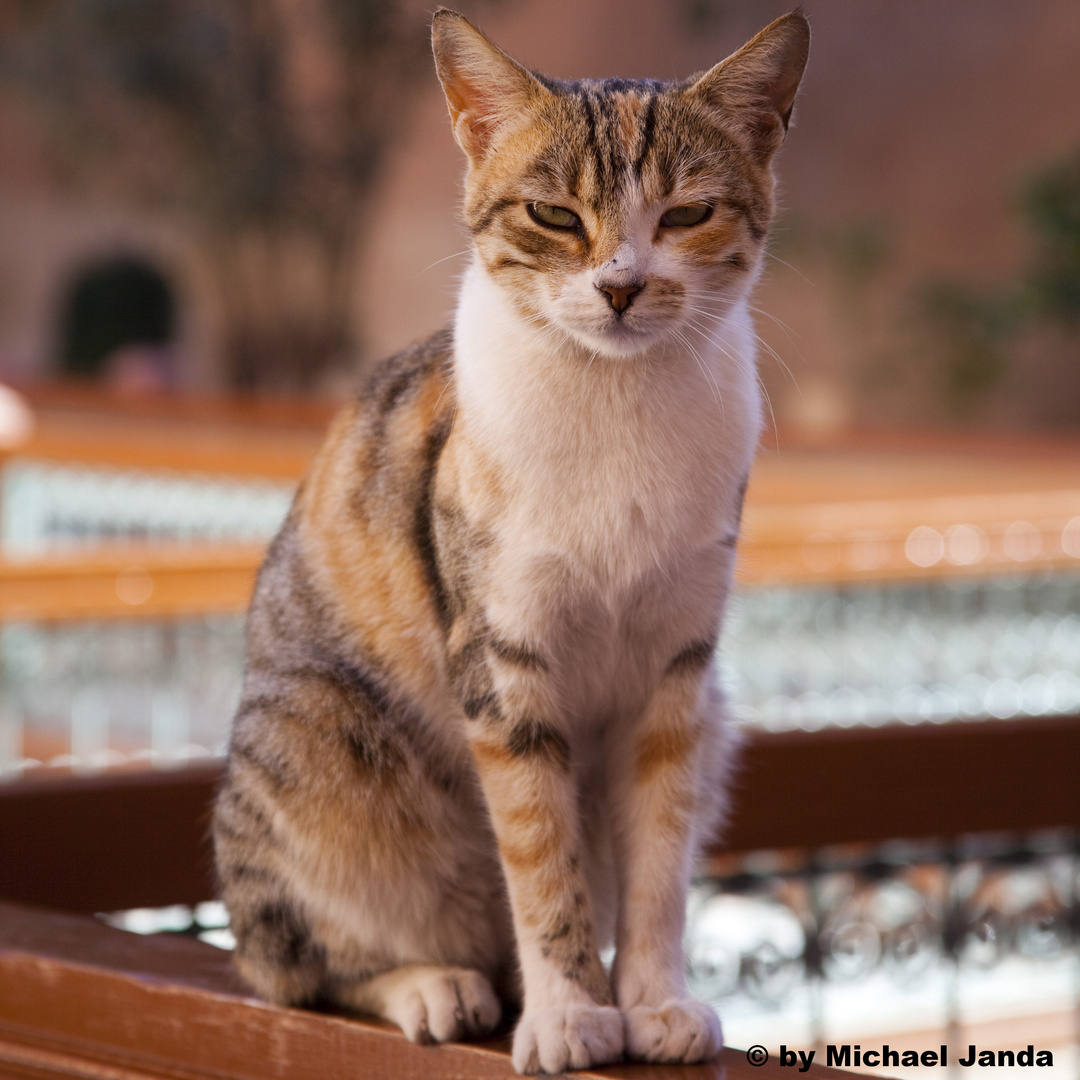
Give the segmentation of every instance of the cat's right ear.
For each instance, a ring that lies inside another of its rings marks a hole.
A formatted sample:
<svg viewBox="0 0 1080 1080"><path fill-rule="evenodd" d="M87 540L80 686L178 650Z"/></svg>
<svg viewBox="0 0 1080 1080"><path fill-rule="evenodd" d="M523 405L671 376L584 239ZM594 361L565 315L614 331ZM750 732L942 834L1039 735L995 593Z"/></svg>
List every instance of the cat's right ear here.
<svg viewBox="0 0 1080 1080"><path fill-rule="evenodd" d="M500 129L515 121L520 121L523 112L546 90L534 76L491 42L462 15L441 7L435 12L432 25L432 43L436 67L448 103L455 139L470 159L478 160L484 157Z"/></svg>
<svg viewBox="0 0 1080 1080"><path fill-rule="evenodd" d="M739 50L699 78L687 91L724 115L728 123L743 130L750 149L766 162L780 145L787 131L796 95L808 57L810 42L810 26L801 11L796 10L775 20Z"/></svg>

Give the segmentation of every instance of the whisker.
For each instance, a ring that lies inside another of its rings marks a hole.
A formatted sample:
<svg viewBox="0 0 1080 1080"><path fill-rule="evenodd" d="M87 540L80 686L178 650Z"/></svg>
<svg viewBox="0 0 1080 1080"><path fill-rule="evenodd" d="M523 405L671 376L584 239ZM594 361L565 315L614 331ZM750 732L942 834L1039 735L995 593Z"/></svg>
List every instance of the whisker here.
<svg viewBox="0 0 1080 1080"><path fill-rule="evenodd" d="M755 365L746 365L743 359L738 353L731 350L722 342L692 320L685 324L702 336L740 371L747 375L751 375L761 391L762 398L769 412L770 419L775 432L776 426L775 413L768 388Z"/></svg>
<svg viewBox="0 0 1080 1080"><path fill-rule="evenodd" d="M796 274L805 282L810 285L814 285L814 282L809 278L799 269L768 250L763 253L769 258L793 271Z"/></svg>
<svg viewBox="0 0 1080 1080"><path fill-rule="evenodd" d="M464 249L463 251L456 252L435 261L413 276L413 280L419 277L436 266L451 259L457 258L463 255L469 254L470 249Z"/></svg>
<svg viewBox="0 0 1080 1080"><path fill-rule="evenodd" d="M693 345L682 333L680 329L673 327L673 336L682 343L694 359L707 382L709 383L720 409L722 418L726 424L726 408L720 388L708 366L703 361L698 351Z"/></svg>

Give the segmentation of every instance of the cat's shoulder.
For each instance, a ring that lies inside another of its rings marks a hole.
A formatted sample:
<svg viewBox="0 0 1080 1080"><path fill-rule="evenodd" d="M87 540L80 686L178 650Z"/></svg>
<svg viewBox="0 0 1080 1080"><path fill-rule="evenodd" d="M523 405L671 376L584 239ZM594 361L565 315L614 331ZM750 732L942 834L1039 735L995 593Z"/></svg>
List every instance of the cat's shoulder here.
<svg viewBox="0 0 1080 1080"><path fill-rule="evenodd" d="M302 484L297 502L300 519L314 515L324 518L349 490L364 489L396 472L416 473L418 459L430 455L432 446L444 443L457 403L453 382L453 328L446 327L377 363L354 398L336 414ZM406 478L398 475L398 486Z"/></svg>
<svg viewBox="0 0 1080 1080"><path fill-rule="evenodd" d="M355 403L360 414L388 415L399 407L409 405L425 384L433 382L450 391L453 377L453 327L445 326L427 338L416 342L379 362L361 387Z"/></svg>

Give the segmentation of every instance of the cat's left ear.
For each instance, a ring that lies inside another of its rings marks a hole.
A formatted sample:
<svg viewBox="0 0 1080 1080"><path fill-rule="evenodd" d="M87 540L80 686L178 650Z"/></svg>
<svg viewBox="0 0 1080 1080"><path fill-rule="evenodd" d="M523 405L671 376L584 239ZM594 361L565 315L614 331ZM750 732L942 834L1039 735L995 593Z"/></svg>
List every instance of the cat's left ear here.
<svg viewBox="0 0 1080 1080"><path fill-rule="evenodd" d="M805 16L798 10L776 19L735 53L697 79L686 92L721 113L727 126L733 124L744 131L754 152L765 161L779 148L787 131L796 95L809 54L810 28Z"/></svg>
<svg viewBox="0 0 1080 1080"><path fill-rule="evenodd" d="M538 97L549 93L544 86L527 70L491 42L462 15L444 8L435 11L432 26L432 43L437 72L445 93L451 116L455 138L470 159L482 159L501 130L521 120Z"/></svg>

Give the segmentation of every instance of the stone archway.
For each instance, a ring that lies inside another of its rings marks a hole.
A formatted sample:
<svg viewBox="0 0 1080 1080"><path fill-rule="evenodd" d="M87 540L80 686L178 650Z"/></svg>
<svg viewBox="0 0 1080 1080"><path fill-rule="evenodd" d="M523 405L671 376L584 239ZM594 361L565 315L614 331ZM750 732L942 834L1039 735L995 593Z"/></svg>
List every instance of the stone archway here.
<svg viewBox="0 0 1080 1080"><path fill-rule="evenodd" d="M170 349L176 334L176 304L172 287L161 272L149 261L138 255L115 255L87 263L71 277L60 310L59 345L56 368L61 377L113 381L119 376L168 386L176 382L175 360Z"/></svg>

